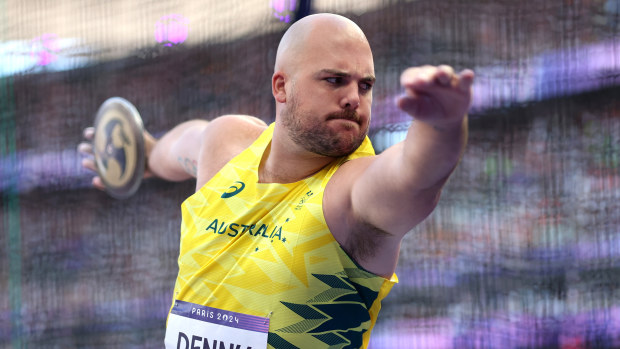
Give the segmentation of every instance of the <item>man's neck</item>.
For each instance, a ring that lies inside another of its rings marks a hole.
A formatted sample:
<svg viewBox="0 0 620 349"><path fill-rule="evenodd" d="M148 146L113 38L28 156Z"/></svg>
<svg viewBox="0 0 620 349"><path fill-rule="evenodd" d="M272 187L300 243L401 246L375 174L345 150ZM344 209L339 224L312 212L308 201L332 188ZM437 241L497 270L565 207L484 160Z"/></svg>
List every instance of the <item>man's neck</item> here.
<svg viewBox="0 0 620 349"><path fill-rule="evenodd" d="M278 133L276 127L271 143L265 150L259 169L259 182L264 183L291 183L296 182L311 176L318 172L335 159L309 152L302 147L296 144L283 134Z"/></svg>

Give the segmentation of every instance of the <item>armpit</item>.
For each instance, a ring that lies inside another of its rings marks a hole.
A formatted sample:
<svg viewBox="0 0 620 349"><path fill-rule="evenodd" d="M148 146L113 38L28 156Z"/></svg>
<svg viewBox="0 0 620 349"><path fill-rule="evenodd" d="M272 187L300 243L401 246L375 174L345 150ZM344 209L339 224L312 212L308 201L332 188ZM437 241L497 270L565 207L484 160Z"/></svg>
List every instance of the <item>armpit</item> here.
<svg viewBox="0 0 620 349"><path fill-rule="evenodd" d="M376 256L378 251L392 236L391 234L367 222L362 221L358 223L356 227L352 229L351 234L347 240L346 246L341 246L353 260L362 265L364 261L369 260Z"/></svg>

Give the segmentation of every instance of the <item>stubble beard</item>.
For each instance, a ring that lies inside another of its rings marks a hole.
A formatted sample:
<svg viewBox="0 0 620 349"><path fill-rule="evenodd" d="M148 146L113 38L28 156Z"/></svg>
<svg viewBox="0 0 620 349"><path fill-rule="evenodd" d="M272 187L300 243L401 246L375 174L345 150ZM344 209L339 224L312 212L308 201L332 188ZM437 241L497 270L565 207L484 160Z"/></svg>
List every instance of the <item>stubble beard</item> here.
<svg viewBox="0 0 620 349"><path fill-rule="evenodd" d="M324 121L317 120L312 113L305 111L299 110L297 100L293 98L290 99L286 109L282 110L281 116L285 127L290 138L297 144L302 146L305 150L319 155L331 157L340 157L352 154L362 143L366 136L366 129L358 135L346 136L328 127ZM359 118L354 110L345 110L341 112L330 114L327 119L345 119L359 121Z"/></svg>

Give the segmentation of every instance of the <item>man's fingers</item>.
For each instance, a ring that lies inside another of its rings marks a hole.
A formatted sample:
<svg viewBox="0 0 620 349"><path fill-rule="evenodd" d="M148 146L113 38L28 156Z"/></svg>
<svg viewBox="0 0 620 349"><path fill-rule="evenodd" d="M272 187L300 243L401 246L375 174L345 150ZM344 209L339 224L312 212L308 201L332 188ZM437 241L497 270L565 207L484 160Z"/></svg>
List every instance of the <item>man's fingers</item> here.
<svg viewBox="0 0 620 349"><path fill-rule="evenodd" d="M459 74L458 87L462 92L468 92L470 89L472 85L474 80L475 74L472 70L468 69L464 70Z"/></svg>
<svg viewBox="0 0 620 349"><path fill-rule="evenodd" d="M83 167L89 170L96 172L97 170L94 160L91 158L84 158L81 163Z"/></svg>
<svg viewBox="0 0 620 349"><path fill-rule="evenodd" d="M433 67L429 66L422 67L414 67L406 69L401 75L401 85L406 88L420 88L433 82L433 77L431 76Z"/></svg>
<svg viewBox="0 0 620 349"><path fill-rule="evenodd" d="M406 69L401 76L401 84L405 89L420 90L427 90L439 87L452 87L456 85L457 79L452 67L446 65L442 65L437 67L433 66L414 67Z"/></svg>
<svg viewBox="0 0 620 349"><path fill-rule="evenodd" d="M94 127L88 127L83 130L83 137L87 140L92 141L94 137L95 130Z"/></svg>
<svg viewBox="0 0 620 349"><path fill-rule="evenodd" d="M96 188L103 191L105 190L105 186L102 181L100 177L98 176L94 176L92 180L92 185Z"/></svg>
<svg viewBox="0 0 620 349"><path fill-rule="evenodd" d="M422 90L426 90L433 89L437 87L442 87L455 88L463 92L468 92L473 82L474 76L474 72L468 69L464 70L457 75L453 68L447 65L441 65L436 67L432 66L414 67L406 69L401 76L401 84L405 89Z"/></svg>
<svg viewBox="0 0 620 349"><path fill-rule="evenodd" d="M401 83L404 88L404 95L397 102L401 109L419 120L424 120L435 123L457 121L461 120L469 105L471 98L471 89L475 75L472 70L466 69L458 73L451 67L447 65L415 67L405 70L401 76Z"/></svg>
<svg viewBox="0 0 620 349"><path fill-rule="evenodd" d="M434 72L434 80L439 84L443 86L451 86L455 77L454 75L454 71L452 67L445 65L441 65L437 67L437 68Z"/></svg>
<svg viewBox="0 0 620 349"><path fill-rule="evenodd" d="M93 147L91 143L88 143L84 142L79 144L77 149L79 153L83 154L84 155L93 155Z"/></svg>
<svg viewBox="0 0 620 349"><path fill-rule="evenodd" d="M97 172L97 168L94 159L93 155L94 155L92 142L94 138L95 131L94 127L88 127L83 130L83 136L87 142L83 142L78 145L77 149L79 153L86 156L81 162L82 167L91 171ZM105 186L102 180L99 176L94 176L91 182L94 187L99 190L105 191Z"/></svg>
<svg viewBox="0 0 620 349"><path fill-rule="evenodd" d="M397 101L397 105L400 109L411 115L421 116L418 114L426 112L433 103L432 99L428 96L423 94L410 94L399 97Z"/></svg>
<svg viewBox="0 0 620 349"><path fill-rule="evenodd" d="M417 110L418 104L416 98L409 96L402 96L397 100L397 104L400 109L407 113L411 115L413 115L417 114Z"/></svg>

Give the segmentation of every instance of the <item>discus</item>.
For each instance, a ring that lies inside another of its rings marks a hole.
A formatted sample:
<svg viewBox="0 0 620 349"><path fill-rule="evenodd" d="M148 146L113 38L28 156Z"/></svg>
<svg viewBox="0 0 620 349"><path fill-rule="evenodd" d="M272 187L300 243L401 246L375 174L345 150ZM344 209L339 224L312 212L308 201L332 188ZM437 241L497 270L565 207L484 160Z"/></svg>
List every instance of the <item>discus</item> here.
<svg viewBox="0 0 620 349"><path fill-rule="evenodd" d="M93 143L94 155L97 171L105 187L106 192L111 196L118 199L126 199L135 193L139 187L143 177L145 168L145 149L143 132L144 128L142 120L136 108L128 100L118 97L112 97L105 101L98 110L95 121L95 129Z"/></svg>

